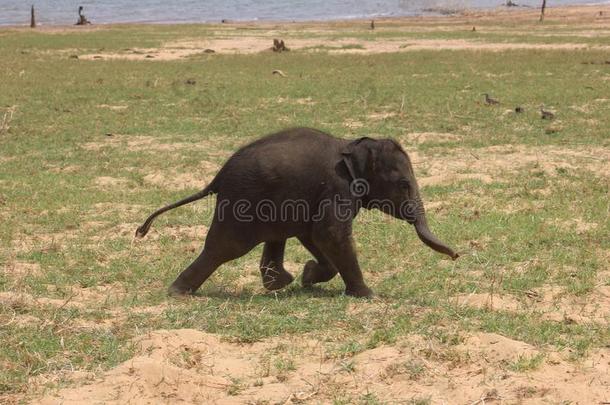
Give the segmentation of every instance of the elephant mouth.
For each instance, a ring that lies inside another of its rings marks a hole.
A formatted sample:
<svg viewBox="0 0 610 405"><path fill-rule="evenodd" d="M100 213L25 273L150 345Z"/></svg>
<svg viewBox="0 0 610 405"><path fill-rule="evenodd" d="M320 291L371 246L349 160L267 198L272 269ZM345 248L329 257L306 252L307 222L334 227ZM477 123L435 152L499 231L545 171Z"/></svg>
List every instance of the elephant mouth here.
<svg viewBox="0 0 610 405"><path fill-rule="evenodd" d="M402 204L400 208L400 213L399 217L404 220L411 225L415 225L419 216L424 215L423 204L415 202L409 201Z"/></svg>

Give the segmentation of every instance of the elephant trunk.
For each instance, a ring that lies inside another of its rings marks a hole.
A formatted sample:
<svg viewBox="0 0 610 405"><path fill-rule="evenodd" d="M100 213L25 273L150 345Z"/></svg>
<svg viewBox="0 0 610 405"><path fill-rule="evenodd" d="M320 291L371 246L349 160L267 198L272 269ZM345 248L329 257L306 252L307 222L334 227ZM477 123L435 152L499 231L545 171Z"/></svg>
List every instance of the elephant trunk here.
<svg viewBox="0 0 610 405"><path fill-rule="evenodd" d="M436 251L450 256L454 260L460 256L455 252L452 249L442 242L429 230L425 214L421 213L421 214L417 216L414 225L418 236L422 242L431 248Z"/></svg>

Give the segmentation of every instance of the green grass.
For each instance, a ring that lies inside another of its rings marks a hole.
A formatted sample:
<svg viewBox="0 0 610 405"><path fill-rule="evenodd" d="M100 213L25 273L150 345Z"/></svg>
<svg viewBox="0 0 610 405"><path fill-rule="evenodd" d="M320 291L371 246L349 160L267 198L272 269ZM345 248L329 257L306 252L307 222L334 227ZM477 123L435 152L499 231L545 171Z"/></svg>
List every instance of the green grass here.
<svg viewBox="0 0 610 405"><path fill-rule="evenodd" d="M520 355L516 361L509 365L509 369L516 372L525 372L535 370L541 366L544 361L544 354L537 354L532 356L526 356Z"/></svg>
<svg viewBox="0 0 610 405"><path fill-rule="evenodd" d="M469 332L494 332L541 347L571 348L578 359L609 341L607 323L569 324L542 319L535 311L518 313L457 307L450 300L456 294L493 290L527 300L526 291L550 285L562 286L570 296L586 298L599 284L599 273L608 262L599 252L610 249L610 224L608 220L608 177L591 172L586 158L550 174L534 162L510 172L498 172L491 182L460 180L421 187L424 200L437 206L428 212L432 229L463 254L457 262L449 262L420 243L409 226L377 213L364 213L355 223L355 237L365 277L379 297L371 302L344 297L340 279L306 291L297 283L278 293L263 293L257 277L260 248L220 269L192 299L178 300L166 297L165 288L196 255L191 242L203 242L204 236L172 235L169 230L210 223L213 199L166 214L153 225L159 237L131 244L132 231L153 209L189 194L205 184L201 161L221 165L234 149L263 135L288 126L313 126L342 137L376 136L402 139L411 131L459 134L460 140L405 144L423 159L447 159L467 153L485 158L491 147L563 148L569 151L595 147L602 162L610 147L608 109L610 66L581 63L606 59L607 53L597 50L476 52L466 51L421 51L396 54L340 55L323 52L294 52L275 54L199 56L168 62L92 61L69 59L70 49L116 51L128 48L157 46L172 39L212 36L211 26L116 27L81 33L43 34L20 31L0 31L0 121L12 109L12 118L0 132L0 290L67 301L74 289L118 284L124 293L117 298L92 302L89 307L59 308L30 303L0 306L0 395L26 392L29 377L73 367L88 370L106 369L130 357L132 338L146 331L164 328L193 328L222 335L228 339L249 342L280 335L310 335L322 341L337 358L347 357L382 344L394 344L409 334L419 334L449 346L459 344ZM162 173L201 173L201 183L177 190L149 183L145 176ZM299 274L309 255L296 241L289 241L286 254L290 270ZM98 322L115 319L115 310L123 311L124 319L108 328L75 330L64 328L76 319ZM471 34L455 32L395 34L401 37L461 39ZM539 119L537 106L552 106L559 118L552 125ZM15 262L37 263L39 270L20 276L11 272ZM293 359L278 357L272 365L282 374L295 369ZM129 146L145 136L153 145L181 143L180 149ZM597 225L580 233L567 226L574 217ZM487 107L481 104L483 91L502 99L502 107ZM116 186L98 186L94 180L101 176L125 179ZM513 367L518 371L536 368L534 359L520 359ZM404 371L415 378L425 371L416 363L403 365ZM13 320L26 315L54 322L23 324ZM362 403L380 403L372 392L352 400ZM158 314L142 313L139 308L167 304ZM518 104L527 108L525 114L504 113ZM235 395L243 388L237 380L227 390ZM270 74L275 68L288 73L285 79ZM498 40L491 34L476 34L486 41ZM383 120L372 117L379 112L393 113ZM549 125L559 126L558 132L547 134ZM416 165L417 175L425 177L427 171ZM346 126L349 120L361 122L362 126Z"/></svg>

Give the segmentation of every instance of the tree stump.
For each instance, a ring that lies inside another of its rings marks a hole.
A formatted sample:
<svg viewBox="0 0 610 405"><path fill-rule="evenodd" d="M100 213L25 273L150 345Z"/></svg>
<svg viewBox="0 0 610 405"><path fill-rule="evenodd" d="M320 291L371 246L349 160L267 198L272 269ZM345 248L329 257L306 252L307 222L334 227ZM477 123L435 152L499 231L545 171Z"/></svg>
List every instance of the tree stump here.
<svg viewBox="0 0 610 405"><path fill-rule="evenodd" d="M86 17L83 13L83 6L79 6L79 8L78 12L79 18L76 23L75 25L88 25L92 23L86 18Z"/></svg>
<svg viewBox="0 0 610 405"><path fill-rule="evenodd" d="M272 52L280 52L289 51L289 48L286 47L284 41L282 40L274 39L273 42Z"/></svg>
<svg viewBox="0 0 610 405"><path fill-rule="evenodd" d="M35 10L33 4L31 7L31 19L30 26L31 28L35 28L36 27L35 14Z"/></svg>
<svg viewBox="0 0 610 405"><path fill-rule="evenodd" d="M544 17L546 6L546 0L542 0L541 11L540 17L539 21L542 22L544 21Z"/></svg>

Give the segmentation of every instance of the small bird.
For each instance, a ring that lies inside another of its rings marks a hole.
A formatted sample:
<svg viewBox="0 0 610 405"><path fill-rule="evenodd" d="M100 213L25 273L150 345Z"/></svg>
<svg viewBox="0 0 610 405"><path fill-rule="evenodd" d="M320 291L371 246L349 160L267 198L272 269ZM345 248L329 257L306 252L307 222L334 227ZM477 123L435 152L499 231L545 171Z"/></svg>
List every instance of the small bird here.
<svg viewBox="0 0 610 405"><path fill-rule="evenodd" d="M370 26L371 30L374 30L375 28L375 21L373 20L371 20L371 22Z"/></svg>
<svg viewBox="0 0 610 405"><path fill-rule="evenodd" d="M555 114L550 111L548 111L544 109L544 105L542 105L540 106L541 118L544 119L551 120L555 118Z"/></svg>
<svg viewBox="0 0 610 405"><path fill-rule="evenodd" d="M524 112L524 108L520 106L518 106L515 108L515 112L518 113L522 113Z"/></svg>
<svg viewBox="0 0 610 405"><path fill-rule="evenodd" d="M491 97L490 97L488 93L484 93L485 99L485 103L488 105L495 105L500 104L500 101Z"/></svg>
<svg viewBox="0 0 610 405"><path fill-rule="evenodd" d="M472 28L472 32L476 32L476 28L474 25Z"/></svg>

